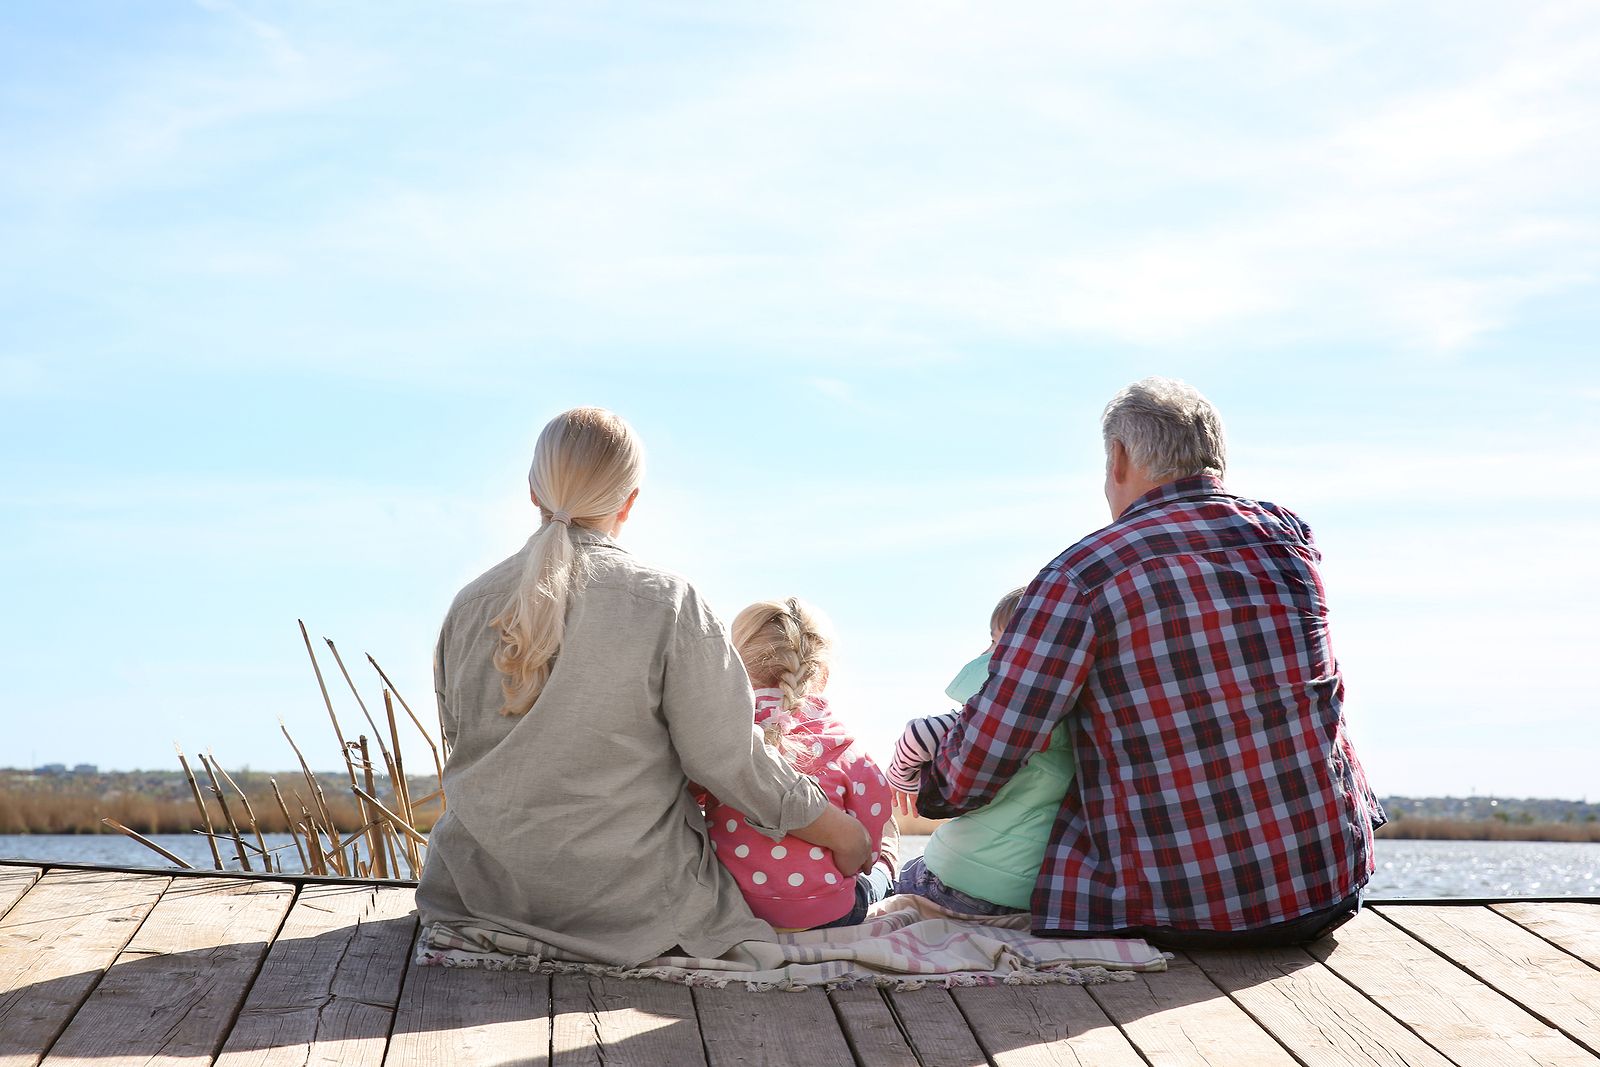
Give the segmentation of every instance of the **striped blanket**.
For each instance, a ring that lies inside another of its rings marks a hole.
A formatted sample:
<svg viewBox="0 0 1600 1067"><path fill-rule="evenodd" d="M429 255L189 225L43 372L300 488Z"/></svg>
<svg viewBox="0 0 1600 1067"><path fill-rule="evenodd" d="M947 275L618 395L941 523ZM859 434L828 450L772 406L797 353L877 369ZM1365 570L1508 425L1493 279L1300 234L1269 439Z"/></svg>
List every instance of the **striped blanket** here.
<svg viewBox="0 0 1600 1067"><path fill-rule="evenodd" d="M652 978L693 986L723 986L739 982L754 991L849 987L862 984L898 989L1003 984L1087 984L1131 978L1131 972L1165 970L1167 956L1140 939L1044 939L1030 933L1027 916L979 917L953 914L918 896L894 896L876 905L867 921L857 926L778 935L773 942L743 942L719 958L662 957L637 967L622 968L563 957L549 946L524 937L469 927L430 925L422 930L415 957L418 965L593 974L624 978Z"/></svg>

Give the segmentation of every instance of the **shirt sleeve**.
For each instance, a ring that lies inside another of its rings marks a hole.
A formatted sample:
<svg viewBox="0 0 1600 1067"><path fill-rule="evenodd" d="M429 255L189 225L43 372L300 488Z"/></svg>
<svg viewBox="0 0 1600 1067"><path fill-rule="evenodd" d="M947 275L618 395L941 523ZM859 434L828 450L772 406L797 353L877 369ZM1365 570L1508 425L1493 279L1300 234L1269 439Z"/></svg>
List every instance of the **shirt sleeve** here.
<svg viewBox="0 0 1600 1067"><path fill-rule="evenodd" d="M446 637L449 622L448 617L441 629L434 656L433 668L435 696L438 707L442 735L442 743L446 753L454 747L457 735L457 721L447 697L445 658Z"/></svg>
<svg viewBox="0 0 1600 1067"><path fill-rule="evenodd" d="M920 782L918 812L932 818L952 817L986 805L1033 753L1045 747L1052 730L1074 707L1094 664L1095 640L1092 616L1084 594L1068 576L1046 569L1028 588L990 663L990 674L981 691L961 709L954 728L944 737Z"/></svg>
<svg viewBox="0 0 1600 1067"><path fill-rule="evenodd" d="M911 720L896 743L894 755L886 772L890 785L901 792L916 793L920 783L922 766L932 759L941 740L954 728L959 713L953 712Z"/></svg>
<svg viewBox="0 0 1600 1067"><path fill-rule="evenodd" d="M761 731L754 723L754 707L746 674L724 632L696 633L686 627L676 627L668 644L662 686L662 712L685 775L720 801L743 811L750 826L774 840L818 818L827 804L815 782L790 767L763 743Z"/></svg>

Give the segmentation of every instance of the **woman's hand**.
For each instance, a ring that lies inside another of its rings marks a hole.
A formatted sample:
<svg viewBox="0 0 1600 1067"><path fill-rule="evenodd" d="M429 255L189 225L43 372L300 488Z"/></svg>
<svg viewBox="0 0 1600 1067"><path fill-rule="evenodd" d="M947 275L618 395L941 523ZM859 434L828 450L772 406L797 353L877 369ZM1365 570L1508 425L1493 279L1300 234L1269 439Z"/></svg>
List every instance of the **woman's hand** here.
<svg viewBox="0 0 1600 1067"><path fill-rule="evenodd" d="M872 838L859 821L841 809L829 805L815 821L793 831L796 837L832 851L835 865L847 876L865 872L871 868L873 848Z"/></svg>

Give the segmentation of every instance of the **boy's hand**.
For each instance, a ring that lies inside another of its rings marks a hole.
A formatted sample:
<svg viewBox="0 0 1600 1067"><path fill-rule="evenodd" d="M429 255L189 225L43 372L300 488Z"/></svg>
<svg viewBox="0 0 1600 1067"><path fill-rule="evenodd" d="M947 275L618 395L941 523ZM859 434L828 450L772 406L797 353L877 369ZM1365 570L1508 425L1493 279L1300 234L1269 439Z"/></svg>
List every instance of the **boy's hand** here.
<svg viewBox="0 0 1600 1067"><path fill-rule="evenodd" d="M917 798L916 794L907 792L897 789L892 789L892 809L897 816L913 818L919 816L916 803Z"/></svg>

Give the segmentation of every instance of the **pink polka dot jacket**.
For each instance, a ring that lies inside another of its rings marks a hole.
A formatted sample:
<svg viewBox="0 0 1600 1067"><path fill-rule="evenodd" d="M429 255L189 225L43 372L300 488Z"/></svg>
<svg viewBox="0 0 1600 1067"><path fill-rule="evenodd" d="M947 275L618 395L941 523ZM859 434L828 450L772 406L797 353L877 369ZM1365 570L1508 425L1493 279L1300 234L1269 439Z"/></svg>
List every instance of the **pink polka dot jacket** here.
<svg viewBox="0 0 1600 1067"><path fill-rule="evenodd" d="M750 826L740 811L706 794L703 798L711 841L721 864L732 874L755 916L780 929L806 929L831 922L848 914L854 906L856 879L835 867L831 853L790 834L777 843ZM781 693L776 689L755 690L755 723L777 722L785 731L784 755L800 773L813 777L828 800L860 821L874 841L874 860L883 859L892 871L895 865L892 844L886 848L883 835L891 817L891 793L883 772L840 721L830 714L825 699L809 695L793 713L781 709Z"/></svg>

